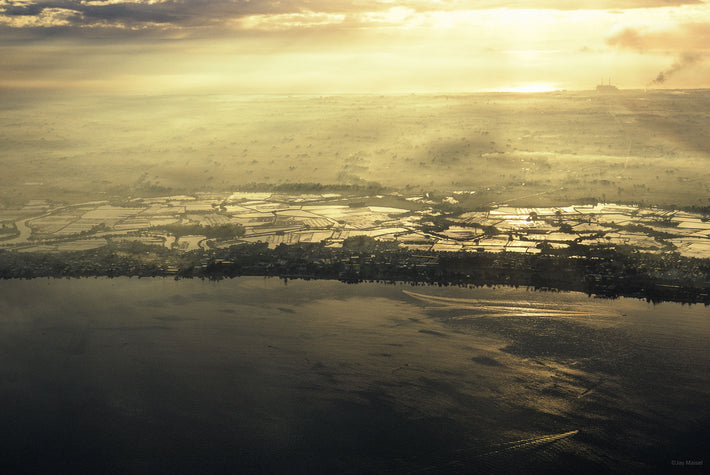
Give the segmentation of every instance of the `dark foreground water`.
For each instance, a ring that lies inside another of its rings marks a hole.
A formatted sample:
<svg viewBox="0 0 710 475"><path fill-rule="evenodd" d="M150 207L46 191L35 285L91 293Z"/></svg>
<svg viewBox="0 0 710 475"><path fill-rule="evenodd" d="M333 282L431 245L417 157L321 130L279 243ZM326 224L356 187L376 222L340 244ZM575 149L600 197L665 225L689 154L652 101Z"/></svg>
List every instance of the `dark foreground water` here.
<svg viewBox="0 0 710 475"><path fill-rule="evenodd" d="M289 281L242 278L222 282L120 279L0 281L0 473L492 473L597 472L641 473L697 470L707 463L710 432L710 311L703 306L653 305L633 299L597 300L576 293L540 293L507 288L471 289L369 284L350 285L328 281Z"/></svg>

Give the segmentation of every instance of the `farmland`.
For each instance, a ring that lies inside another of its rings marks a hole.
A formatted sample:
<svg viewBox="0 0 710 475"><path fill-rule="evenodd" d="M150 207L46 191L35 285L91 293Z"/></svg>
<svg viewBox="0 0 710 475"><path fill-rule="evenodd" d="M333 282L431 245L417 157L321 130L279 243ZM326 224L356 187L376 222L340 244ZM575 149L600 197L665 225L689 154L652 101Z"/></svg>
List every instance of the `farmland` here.
<svg viewBox="0 0 710 475"><path fill-rule="evenodd" d="M134 241L160 243L168 248L180 251L224 247L247 242L263 242L273 249L281 244L318 243L331 247L340 247L347 238L365 236L406 249L443 252L511 252L537 254L546 249L567 249L573 246L613 248L624 246L651 253L674 252L687 257L710 258L710 226L705 215L694 212L604 203L558 207L519 208L501 205L482 211L468 211L458 200L467 198L458 193L435 200L429 196L312 194L305 195L256 192L216 193L133 199L123 206L104 202L83 203L52 209L49 203L34 202L30 207L6 210L3 223L6 229L23 229L24 233L0 235L0 248L24 252L80 250L102 247L113 241Z"/></svg>

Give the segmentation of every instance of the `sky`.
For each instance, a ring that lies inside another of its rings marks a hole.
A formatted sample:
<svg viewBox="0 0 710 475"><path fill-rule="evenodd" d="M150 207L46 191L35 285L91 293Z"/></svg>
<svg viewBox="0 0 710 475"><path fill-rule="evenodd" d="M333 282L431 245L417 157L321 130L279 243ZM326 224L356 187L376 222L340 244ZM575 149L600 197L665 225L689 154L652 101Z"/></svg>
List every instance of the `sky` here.
<svg viewBox="0 0 710 475"><path fill-rule="evenodd" d="M504 91L589 90L603 81L628 89L658 88L675 89L710 87L710 4L700 0L513 0L507 1L465 0L0 0L0 94L17 90L128 94L239 93L257 94L402 93Z"/></svg>

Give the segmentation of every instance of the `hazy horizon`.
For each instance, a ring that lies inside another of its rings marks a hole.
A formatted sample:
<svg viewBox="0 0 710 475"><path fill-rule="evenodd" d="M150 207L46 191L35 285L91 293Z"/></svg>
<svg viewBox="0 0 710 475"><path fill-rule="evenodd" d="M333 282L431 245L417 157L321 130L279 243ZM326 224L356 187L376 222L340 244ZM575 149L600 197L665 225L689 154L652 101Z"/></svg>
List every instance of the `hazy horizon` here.
<svg viewBox="0 0 710 475"><path fill-rule="evenodd" d="M0 53L5 64L0 74L0 89L14 89L96 92L110 94L277 93L281 94L388 93L434 93L508 91L586 90L609 80L622 89L666 88L690 89L710 87L710 49L707 39L710 22L710 4L699 0L627 0L623 2L562 2L554 0L491 2L476 0L447 1L415 0L394 3L386 0L324 2L301 0L283 2L218 0L206 2L96 0L88 1L0 0Z"/></svg>
<svg viewBox="0 0 710 475"><path fill-rule="evenodd" d="M403 97L410 96L433 97L449 97L453 98L469 96L508 95L523 98L532 98L536 96L551 96L565 94L597 94L596 85L588 88L572 89L530 90L502 89L480 90L457 90L447 91L427 90L376 92L354 91L306 92L281 92L277 91L265 92L250 92L223 90L209 91L174 92L138 92L87 90L71 90L15 87L0 89L0 94L8 94L4 99L10 100L9 94L14 94L14 98L30 101L46 98L58 99L85 98L132 98L189 97L256 98L261 97L292 98L363 97ZM611 85L618 88L616 92L621 98L626 93L661 94L685 94L700 93L710 90L710 87L682 88L661 87L657 88L619 88L612 80ZM605 97L614 98L613 94L603 93L598 95L600 99Z"/></svg>

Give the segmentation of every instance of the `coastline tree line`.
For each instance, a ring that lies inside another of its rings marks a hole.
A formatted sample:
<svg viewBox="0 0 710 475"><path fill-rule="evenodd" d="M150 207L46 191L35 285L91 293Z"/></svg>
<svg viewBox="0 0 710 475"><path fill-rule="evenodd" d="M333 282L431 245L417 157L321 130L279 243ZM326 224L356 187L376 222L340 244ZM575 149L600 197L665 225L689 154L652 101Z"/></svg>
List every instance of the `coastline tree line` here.
<svg viewBox="0 0 710 475"><path fill-rule="evenodd" d="M603 248L578 247L563 251L549 250L540 254L413 251L369 238L352 237L345 241L342 248L331 248L319 243L302 243L294 245L281 245L271 250L266 243L245 243L223 248L179 252L160 246L143 244L138 242L115 244L89 251L52 253L22 253L0 249L0 278L81 277L159 277L219 279L250 275L272 276L287 279L335 279L351 283L367 281L390 282L408 282L414 284L476 286L508 285L547 290L578 291L593 295L612 298L622 296L640 298L655 302L666 301L710 304L710 260L684 257L676 253L641 253L631 247Z"/></svg>

